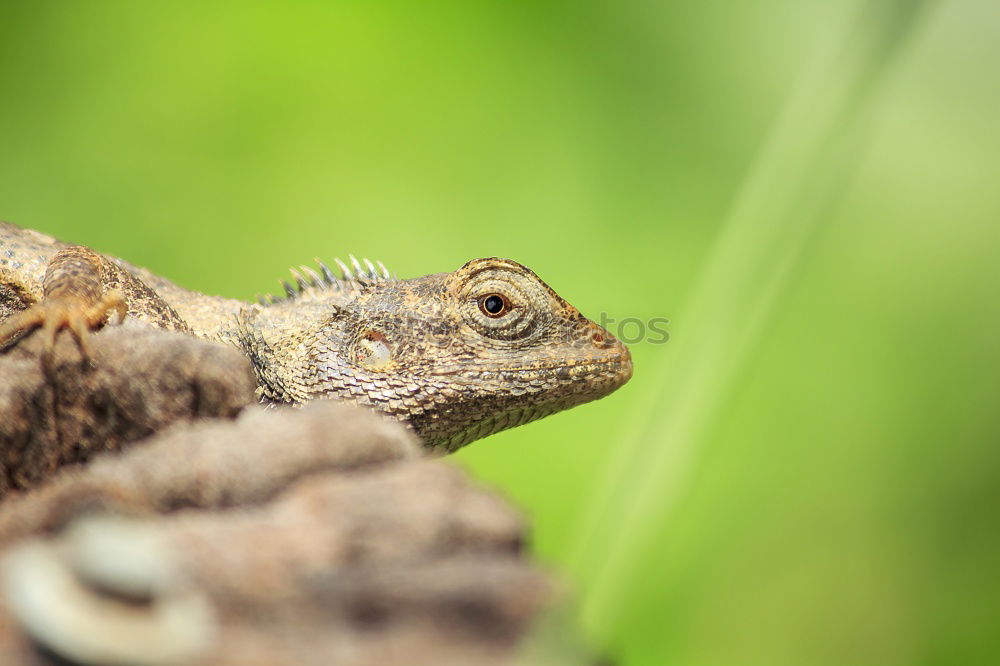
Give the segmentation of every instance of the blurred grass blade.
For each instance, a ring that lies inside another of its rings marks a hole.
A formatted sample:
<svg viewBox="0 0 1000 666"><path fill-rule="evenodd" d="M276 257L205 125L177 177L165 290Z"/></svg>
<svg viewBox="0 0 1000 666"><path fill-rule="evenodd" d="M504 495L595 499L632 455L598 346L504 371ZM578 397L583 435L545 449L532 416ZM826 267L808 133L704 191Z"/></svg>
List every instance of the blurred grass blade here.
<svg viewBox="0 0 1000 666"><path fill-rule="evenodd" d="M595 634L606 637L612 630L630 593L634 564L647 548L650 526L669 529L668 514L696 468L698 455L730 388L759 339L783 291L802 264L808 244L829 216L857 164L871 107L893 63L928 2L899 0L830 7L840 24L826 24L819 32L827 38L806 65L734 200L714 249L675 324L666 362L655 368L637 368L637 372L657 373L657 384L630 428L609 450L618 452L603 485L595 490L586 525L578 533L571 569L592 584L585 594L582 619Z"/></svg>

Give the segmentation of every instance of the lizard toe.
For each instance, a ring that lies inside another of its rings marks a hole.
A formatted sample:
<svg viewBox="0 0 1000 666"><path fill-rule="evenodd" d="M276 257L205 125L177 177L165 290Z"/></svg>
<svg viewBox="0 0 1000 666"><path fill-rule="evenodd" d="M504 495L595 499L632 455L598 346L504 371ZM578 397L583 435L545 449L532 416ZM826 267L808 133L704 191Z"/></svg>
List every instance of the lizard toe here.
<svg viewBox="0 0 1000 666"><path fill-rule="evenodd" d="M89 339L92 332L103 325L109 310L115 310L121 319L126 308L124 299L119 291L115 290L106 294L95 304L89 306L81 300L69 298L45 298L0 325L0 349L10 346L36 328L41 328L40 334L43 340L43 362L49 365L53 355L55 343L60 331L67 329L73 337L82 356L86 360L92 359L92 350Z"/></svg>
<svg viewBox="0 0 1000 666"><path fill-rule="evenodd" d="M5 349L10 346L22 337L26 333L41 325L44 321L44 311L33 306L14 315L0 325L0 350Z"/></svg>

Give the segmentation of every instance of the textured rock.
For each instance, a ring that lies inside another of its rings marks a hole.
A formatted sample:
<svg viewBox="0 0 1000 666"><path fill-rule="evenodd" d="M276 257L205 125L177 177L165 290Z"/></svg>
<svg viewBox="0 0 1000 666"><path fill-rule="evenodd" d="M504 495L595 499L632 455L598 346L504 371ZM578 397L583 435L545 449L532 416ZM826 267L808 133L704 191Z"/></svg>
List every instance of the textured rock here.
<svg viewBox="0 0 1000 666"><path fill-rule="evenodd" d="M418 443L405 429L358 408L331 402L318 402L302 409L268 409L253 404L236 420L204 419L188 424L178 424L122 453L97 457L89 465L69 467L56 473L46 485L0 504L0 545L22 536L58 529L80 512L101 508L129 514L173 511L185 508L215 509L257 503L270 498L299 477L335 469L348 470L421 455Z"/></svg>
<svg viewBox="0 0 1000 666"><path fill-rule="evenodd" d="M0 498L9 491L31 488L66 464L85 462L97 453L118 450L177 422L203 417L234 417L244 406L254 403L255 378L246 357L223 345L129 323L104 330L92 337L94 359L89 363L81 358L79 349L68 334L59 335L48 371L38 357L42 336L30 335L0 357Z"/></svg>
<svg viewBox="0 0 1000 666"><path fill-rule="evenodd" d="M46 376L30 346L0 356L5 385L0 391L0 444L3 448L5 490L17 487L0 504L0 663L13 666L44 664L223 665L306 664L482 666L518 663L521 644L552 595L551 583L522 554L526 526L516 510L445 461L428 458L409 430L363 409L321 401L300 409L267 409L254 404L247 368L224 349L177 334L123 327L95 335L95 367L80 364L69 340L59 340L54 375Z"/></svg>

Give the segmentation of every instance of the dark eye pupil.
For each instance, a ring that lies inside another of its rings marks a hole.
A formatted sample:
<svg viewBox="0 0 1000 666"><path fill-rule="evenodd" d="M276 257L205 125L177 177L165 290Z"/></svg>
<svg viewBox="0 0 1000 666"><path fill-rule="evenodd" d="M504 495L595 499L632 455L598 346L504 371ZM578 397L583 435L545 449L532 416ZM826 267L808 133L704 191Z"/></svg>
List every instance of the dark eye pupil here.
<svg viewBox="0 0 1000 666"><path fill-rule="evenodd" d="M499 295L490 295L483 301L483 307L488 314L495 315L500 314L504 308L504 301Z"/></svg>

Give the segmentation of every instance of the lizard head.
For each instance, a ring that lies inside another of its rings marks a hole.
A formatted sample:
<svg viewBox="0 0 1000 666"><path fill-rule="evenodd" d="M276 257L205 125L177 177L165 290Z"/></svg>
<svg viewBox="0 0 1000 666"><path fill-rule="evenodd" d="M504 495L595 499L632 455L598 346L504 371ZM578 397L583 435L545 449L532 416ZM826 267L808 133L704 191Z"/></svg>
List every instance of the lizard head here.
<svg viewBox="0 0 1000 666"><path fill-rule="evenodd" d="M305 332L300 325L289 340L260 341L255 347L276 350L282 358L301 357L288 372L274 374L272 382L258 372L266 397L295 402L321 397L350 400L374 408L409 425L430 447L453 450L479 438L606 396L630 380L633 362L626 346L555 293L529 269L509 259L487 258L472 260L456 271L406 280L385 279L374 272L345 288L342 279L338 289L304 290L296 298L264 309L298 307L299 314L311 308L313 321ZM305 353L289 353L290 346Z"/></svg>

